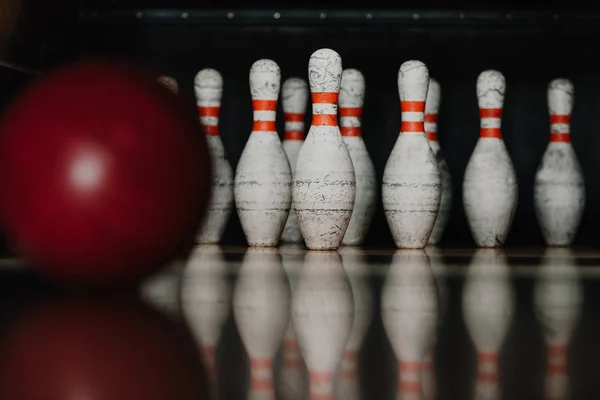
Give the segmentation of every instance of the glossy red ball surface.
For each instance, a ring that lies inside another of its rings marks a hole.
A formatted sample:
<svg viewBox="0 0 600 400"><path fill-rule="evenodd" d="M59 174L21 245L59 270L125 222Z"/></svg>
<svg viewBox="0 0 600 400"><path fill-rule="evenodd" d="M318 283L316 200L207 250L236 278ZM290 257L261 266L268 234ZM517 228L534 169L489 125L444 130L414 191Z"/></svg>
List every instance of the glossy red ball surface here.
<svg viewBox="0 0 600 400"><path fill-rule="evenodd" d="M38 272L60 280L96 283L133 282L153 272L190 248L210 198L211 176L208 148L195 114L186 108L181 98L159 83L153 71L125 63L93 61L64 66L39 79L14 102L0 124L0 216L4 232L16 251Z"/></svg>

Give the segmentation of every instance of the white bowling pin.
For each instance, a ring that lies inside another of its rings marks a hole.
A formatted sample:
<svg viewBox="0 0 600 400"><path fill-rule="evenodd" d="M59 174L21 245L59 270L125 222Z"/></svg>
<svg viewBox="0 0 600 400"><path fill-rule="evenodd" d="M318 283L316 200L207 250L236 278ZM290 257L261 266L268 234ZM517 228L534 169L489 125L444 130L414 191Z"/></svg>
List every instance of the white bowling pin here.
<svg viewBox="0 0 600 400"><path fill-rule="evenodd" d="M222 75L216 70L208 68L200 71L196 74L194 81L195 94L202 127L205 134L212 161L212 170L213 176L211 198L200 231L197 236L197 241L202 244L215 244L219 243L229 219L233 203L233 172L225 151L219 132L219 116L221 104L223 85Z"/></svg>
<svg viewBox="0 0 600 400"><path fill-rule="evenodd" d="M275 123L276 109L280 85L280 68L273 60L262 59L255 62L250 71L250 85L254 115L252 131L238 163L234 183L234 197L239 218L249 246L277 246L291 207L291 188L292 176L291 169L277 132Z"/></svg>
<svg viewBox="0 0 600 400"><path fill-rule="evenodd" d="M387 221L395 243L398 248L425 248L433 229L441 200L441 179L439 169L433 152L425 135L424 120L425 103L428 87L429 73L425 64L419 61L411 60L402 64L398 76L398 84L401 103L402 117L401 131L387 162L384 172L382 190L383 205Z"/></svg>
<svg viewBox="0 0 600 400"><path fill-rule="evenodd" d="M354 167L356 183L356 194L354 208L350 222L342 242L343 245L359 246L364 243L374 214L377 197L377 184L374 167L362 137L361 120L365 90L365 81L361 72L355 69L347 69L343 71L339 96L340 131L348 149Z"/></svg>
<svg viewBox="0 0 600 400"><path fill-rule="evenodd" d="M292 319L299 345L309 373L309 390L311 399L323 399L330 400L334 398L334 383L344 350L352 330L354 309L352 289L338 252L308 252L293 296L292 307Z"/></svg>
<svg viewBox="0 0 600 400"><path fill-rule="evenodd" d="M354 169L350 155L341 135L337 120L337 107L342 71L342 63L340 55L331 49L319 49L310 56L308 71L312 100L313 118L306 140L298 156L294 173L293 194L294 204L303 238L307 247L312 250L336 250L340 246L350 221L355 202L356 184Z"/></svg>
<svg viewBox="0 0 600 400"><path fill-rule="evenodd" d="M158 81L174 93L178 94L179 90L178 83L175 78L174 78L170 76L159 76Z"/></svg>
<svg viewBox="0 0 600 400"><path fill-rule="evenodd" d="M466 168L463 184L463 200L466 217L475 242L478 247L497 247L503 245L510 229L516 209L518 197L517 181L513 165L502 138L501 125L502 110L506 85L504 76L500 72L493 70L487 70L480 74L477 81L477 94L480 112L480 136Z"/></svg>
<svg viewBox="0 0 600 400"><path fill-rule="evenodd" d="M422 363L433 339L438 316L438 303L437 290L427 254L422 249L404 249L396 251L386 277L382 291L381 306L383 324L387 335L399 363L399 374L397 398L408 399L422 399L422 386L421 379Z"/></svg>
<svg viewBox="0 0 600 400"><path fill-rule="evenodd" d="M545 390L545 399L569 399L569 381L567 373L567 355L572 333L580 317L583 300L583 290L572 252L568 249L556 248L550 248L546 251L542 264L538 270L538 278L534 290L534 302L536 314L542 326L547 347L547 360Z"/></svg>
<svg viewBox="0 0 600 400"><path fill-rule="evenodd" d="M342 247L339 251L346 271L350 281L354 302L354 316L352 330L344 351L336 383L336 398L348 400L361 399L361 387L359 379L358 363L360 350L373 318L374 299L368 280L371 268L361 250L351 247Z"/></svg>
<svg viewBox="0 0 600 400"><path fill-rule="evenodd" d="M510 274L505 255L500 249L478 249L468 269L462 299L463 316L468 331L476 349L478 365L474 399L501 399L498 384L498 356L513 318L515 295L510 279Z"/></svg>
<svg viewBox="0 0 600 400"><path fill-rule="evenodd" d="M284 113L285 129L283 144L283 148L288 158L292 172L292 177L294 174L296 161L301 148L304 143L304 124L308 98L308 86L305 80L295 77L286 80L282 87L282 105ZM293 201L291 209L281 237L282 242L293 243L302 243L303 241L296 213L293 208Z"/></svg>
<svg viewBox="0 0 600 400"><path fill-rule="evenodd" d="M181 279L181 272L184 264L179 260L175 260L164 268L145 279L140 286L140 294L142 298L154 306L157 310L174 319L178 319L181 317L180 310L179 294Z"/></svg>
<svg viewBox="0 0 600 400"><path fill-rule="evenodd" d="M236 324L242 341L248 354L250 365L250 386L248 399L259 400L270 400L275 399L273 379L273 361L279 347L289 320L290 301L291 301L289 284L281 263L281 256L276 248L249 248L245 255L237 279L233 299L233 308Z"/></svg>
<svg viewBox="0 0 600 400"><path fill-rule="evenodd" d="M424 123L426 135L427 139L437 161L441 179L441 196L438 214L431 234L427 244L435 245L439 242L443 234L449 219L452 205L453 190L451 177L449 169L445 159L442 153L438 139L437 118L441 100L441 92L440 85L435 79L430 78L425 108Z"/></svg>
<svg viewBox="0 0 600 400"><path fill-rule="evenodd" d="M181 287L181 305L183 314L197 342L203 361L208 380L210 399L215 400L219 399L218 390L218 370L216 360L216 351L221 337L223 325L230 315L232 290L228 278L229 271L223 258L221 248L215 245L201 245L194 249L183 272Z"/></svg>
<svg viewBox="0 0 600 400"><path fill-rule="evenodd" d="M308 394L308 378L305 364L302 358L293 326L293 322L291 318L285 333L281 351L282 357L282 363L281 370L278 377L278 392L282 400L303 400L307 398ZM293 297L297 283L298 277L304 261L304 248L296 244L284 244L279 247L283 266L287 274Z"/></svg>
<svg viewBox="0 0 600 400"><path fill-rule="evenodd" d="M534 202L537 218L541 228L545 242L549 246L569 246L573 242L580 223L585 204L585 186L580 165L570 140L570 123L573 104L574 88L572 83L565 79L555 79L548 85L548 105L550 117L550 141L543 156L535 177L534 186Z"/></svg>

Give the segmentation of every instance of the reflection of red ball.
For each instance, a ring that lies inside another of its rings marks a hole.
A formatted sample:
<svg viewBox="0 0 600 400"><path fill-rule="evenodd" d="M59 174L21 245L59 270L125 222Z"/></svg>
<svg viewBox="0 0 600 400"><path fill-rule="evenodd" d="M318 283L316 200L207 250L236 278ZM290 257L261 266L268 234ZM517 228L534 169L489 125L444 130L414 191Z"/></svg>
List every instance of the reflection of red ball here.
<svg viewBox="0 0 600 400"><path fill-rule="evenodd" d="M131 400L135 399L154 400L202 400L206 387L202 367L190 337L179 325L138 302L121 300L69 300L51 301L40 308L22 315L2 341L0 363L0 398L18 400L56 400L75 399L98 400Z"/></svg>
<svg viewBox="0 0 600 400"><path fill-rule="evenodd" d="M132 281L147 275L190 248L206 208L210 194L211 176L208 149L195 114L187 110L182 100L157 81L157 76L142 68L114 62L84 62L63 67L39 80L12 105L0 127L0 214L8 238L33 267L44 274L68 280L98 283Z"/></svg>

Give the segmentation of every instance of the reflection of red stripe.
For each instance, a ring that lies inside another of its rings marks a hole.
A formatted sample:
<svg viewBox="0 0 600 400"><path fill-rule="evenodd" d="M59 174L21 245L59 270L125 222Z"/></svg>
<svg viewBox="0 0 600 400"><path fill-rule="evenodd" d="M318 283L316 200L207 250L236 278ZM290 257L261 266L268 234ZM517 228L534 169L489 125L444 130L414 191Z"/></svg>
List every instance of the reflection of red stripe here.
<svg viewBox="0 0 600 400"><path fill-rule="evenodd" d="M285 133L284 140L304 140L304 133L301 131L286 131Z"/></svg>
<svg viewBox="0 0 600 400"><path fill-rule="evenodd" d="M480 131L480 137L483 138L502 138L501 128L481 128Z"/></svg>
<svg viewBox="0 0 600 400"><path fill-rule="evenodd" d="M501 118L502 116L502 109L500 108L481 108L480 111L480 118Z"/></svg>
<svg viewBox="0 0 600 400"><path fill-rule="evenodd" d="M547 366L547 372L548 374L557 375L566 375L567 371L566 370L566 366L564 365L554 365L550 364L548 365Z"/></svg>
<svg viewBox="0 0 600 400"><path fill-rule="evenodd" d="M312 125L315 126L336 126L338 125L337 116L334 114L313 114Z"/></svg>
<svg viewBox="0 0 600 400"><path fill-rule="evenodd" d="M480 352L477 354L478 362L481 363L497 363L498 361L498 357L497 353L485 352Z"/></svg>
<svg viewBox="0 0 600 400"><path fill-rule="evenodd" d="M570 142L570 134L568 133L556 133L552 132L550 136L550 142Z"/></svg>
<svg viewBox="0 0 600 400"><path fill-rule="evenodd" d="M425 114L424 117L424 122L429 123L437 123L437 119L438 115L436 114Z"/></svg>
<svg viewBox="0 0 600 400"><path fill-rule="evenodd" d="M337 104L338 100L339 93L335 92L316 92L311 95L313 104Z"/></svg>
<svg viewBox="0 0 600 400"><path fill-rule="evenodd" d="M566 346L562 345L549 345L548 348L548 355L551 356L566 356L567 352Z"/></svg>
<svg viewBox="0 0 600 400"><path fill-rule="evenodd" d="M256 390L268 390L273 389L273 381L270 379L264 379L252 378L250 383L251 389Z"/></svg>
<svg viewBox="0 0 600 400"><path fill-rule="evenodd" d="M220 107L214 107L216 106L210 107L202 106L198 106L198 111L200 116L203 117L219 117Z"/></svg>
<svg viewBox="0 0 600 400"><path fill-rule="evenodd" d="M252 106L254 111L275 111L277 106L277 101L275 100L253 100L252 102Z"/></svg>
<svg viewBox="0 0 600 400"><path fill-rule="evenodd" d="M323 383L332 382L333 380L333 374L328 372L310 372L309 375L310 380L314 382L325 382Z"/></svg>
<svg viewBox="0 0 600 400"><path fill-rule="evenodd" d="M426 136L429 141L436 141L438 140L438 136L436 132L426 132Z"/></svg>
<svg viewBox="0 0 600 400"><path fill-rule="evenodd" d="M302 113L284 113L284 121L287 122L304 122L304 114Z"/></svg>
<svg viewBox="0 0 600 400"><path fill-rule="evenodd" d="M479 372L477 375L477 379L479 382L492 383L496 383L498 380L497 374L493 373L489 373Z"/></svg>
<svg viewBox="0 0 600 400"><path fill-rule="evenodd" d="M565 124L569 124L571 121L571 116L569 115L553 114L551 115L550 116L550 123L553 124L559 124L557 123Z"/></svg>
<svg viewBox="0 0 600 400"><path fill-rule="evenodd" d="M423 101L401 101L401 112L424 112L425 108L425 102Z"/></svg>
<svg viewBox="0 0 600 400"><path fill-rule="evenodd" d="M339 111L340 115L340 117L360 117L362 113L362 107L340 107Z"/></svg>
<svg viewBox="0 0 600 400"><path fill-rule="evenodd" d="M401 132L424 132L424 123L421 121L402 121L401 128Z"/></svg>
<svg viewBox="0 0 600 400"><path fill-rule="evenodd" d="M359 127L342 127L340 128L342 136L346 136L351 137L351 136L356 137L361 136L361 128Z"/></svg>
<svg viewBox="0 0 600 400"><path fill-rule="evenodd" d="M358 374L356 370L341 370L340 373L340 378L350 380L356 380L358 376Z"/></svg>
<svg viewBox="0 0 600 400"><path fill-rule="evenodd" d="M252 129L253 132L267 131L268 132L275 132L276 130L276 126L275 121L254 121Z"/></svg>
<svg viewBox="0 0 600 400"><path fill-rule="evenodd" d="M400 362L399 365L399 370L402 372L419 372L421 369L421 363L419 362Z"/></svg>
<svg viewBox="0 0 600 400"><path fill-rule="evenodd" d="M398 386L398 391L402 393L420 394L422 391L422 387L420 383L421 382L413 382L399 381Z"/></svg>

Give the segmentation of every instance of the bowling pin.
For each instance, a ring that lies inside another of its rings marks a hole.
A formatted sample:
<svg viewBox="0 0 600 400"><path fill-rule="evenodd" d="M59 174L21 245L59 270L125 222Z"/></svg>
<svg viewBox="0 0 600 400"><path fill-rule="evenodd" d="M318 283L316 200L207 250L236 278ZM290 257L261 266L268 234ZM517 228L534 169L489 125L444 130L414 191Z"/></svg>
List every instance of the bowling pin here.
<svg viewBox="0 0 600 400"><path fill-rule="evenodd" d="M542 326L547 347L547 361L545 385L546 399L569 399L569 381L567 373L567 361L568 349L573 331L580 317L583 300L583 290L575 262L575 258L570 250L559 248L550 248L546 250L542 264L538 270L538 275L534 290L534 302L536 314Z"/></svg>
<svg viewBox="0 0 600 400"><path fill-rule="evenodd" d="M585 204L585 186L580 165L570 140L570 123L573 104L574 88L572 83L565 79L555 79L548 85L548 105L550 116L550 141L546 149L536 174L534 185L534 201L537 217L547 246L569 246L573 242L580 223Z"/></svg>
<svg viewBox="0 0 600 400"><path fill-rule="evenodd" d="M387 162L384 172L382 189L383 205L387 221L395 243L398 248L422 248L426 246L435 224L441 197L441 178L435 156L425 135L424 120L425 103L428 87L429 73L425 64L419 61L411 60L402 64L398 76L398 84L401 103L402 117L401 131Z"/></svg>
<svg viewBox="0 0 600 400"><path fill-rule="evenodd" d="M374 214L377 197L377 185L374 167L362 137L361 120L365 90L365 82L362 73L355 69L347 69L343 71L339 96L339 109L341 132L344 141L347 147L354 167L356 183L356 194L354 207L349 225L343 239L342 244L352 246L359 246L364 243Z"/></svg>
<svg viewBox="0 0 600 400"><path fill-rule="evenodd" d="M373 319L374 298L368 280L370 267L362 251L352 247L341 247L340 252L344 267L349 278L353 296L354 306L354 315L351 333L344 351L336 382L336 399L355 400L361 399L361 388L358 369L359 353L365 337Z"/></svg>
<svg viewBox="0 0 600 400"><path fill-rule="evenodd" d="M308 378L305 364L302 358L293 326L293 320L290 318L284 337L281 350L282 358L282 366L278 378L278 392L282 400L303 400L307 398L308 394ZM283 244L279 248L282 259L282 263L290 284L291 292L293 297L304 258L303 246L295 244Z"/></svg>
<svg viewBox="0 0 600 400"><path fill-rule="evenodd" d="M289 213L292 199L291 187L292 177L291 169L277 132L275 122L276 108L280 86L280 68L273 60L262 59L255 62L250 71L250 85L254 115L252 131L238 163L234 183L234 197L239 218L249 246L277 246Z"/></svg>
<svg viewBox="0 0 600 400"><path fill-rule="evenodd" d="M309 387L310 399L317 400L334 400L334 382L342 357L343 353L352 330L354 310L352 289L338 252L321 252L309 251L306 255L297 285L292 299L292 319L300 349L308 369L309 375Z"/></svg>
<svg viewBox="0 0 600 400"><path fill-rule="evenodd" d="M404 249L396 251L386 277L382 291L381 305L383 325L399 364L399 377L397 389L397 398L406 399L422 399L422 389L421 374L423 360L431 344L437 323L438 313L438 303L437 290L427 254L421 249Z"/></svg>
<svg viewBox="0 0 600 400"><path fill-rule="evenodd" d="M427 139L437 161L441 179L441 195L439 211L431 234L427 243L434 246L439 242L443 234L449 219L452 205L452 198L453 194L452 181L448 166L442 153L438 139L437 119L441 98L441 92L440 85L435 79L430 78L429 85L425 107L424 124Z"/></svg>
<svg viewBox="0 0 600 400"><path fill-rule="evenodd" d="M179 93L178 83L175 78L174 78L170 76L159 76L158 81L174 93L177 94Z"/></svg>
<svg viewBox="0 0 600 400"><path fill-rule="evenodd" d="M307 82L300 78L294 77L286 80L282 87L282 105L284 113L285 125L285 131L283 143L283 148L288 158L293 176L298 155L304 142L304 123L308 97L308 87ZM293 243L302 243L303 241L298 223L298 219L292 203L292 209L291 209L281 237L282 242Z"/></svg>
<svg viewBox="0 0 600 400"><path fill-rule="evenodd" d="M216 359L216 352L222 333L223 326L231 313L231 302L232 290L228 278L228 270L220 247L215 245L202 245L195 248L190 256L182 275L181 294L181 305L183 314L198 345L208 379L209 392L211 400L219 400L218 381L218 371Z"/></svg>
<svg viewBox="0 0 600 400"><path fill-rule="evenodd" d="M276 248L249 248L245 255L237 279L233 299L233 308L235 320L240 336L248 355L250 363L250 386L248 399L257 400L275 400L273 377L273 361L279 347L289 320L290 300L290 287L281 263L281 256Z"/></svg>
<svg viewBox="0 0 600 400"><path fill-rule="evenodd" d="M517 204L518 191L516 177L512 162L502 138L501 125L502 110L506 85L504 76L500 72L493 70L487 70L480 74L477 81L477 94L480 112L480 136L466 168L463 184L463 200L466 217L475 242L478 247L497 247L503 245L505 241L512 223Z"/></svg>
<svg viewBox="0 0 600 400"><path fill-rule="evenodd" d="M293 190L294 205L298 218L300 229L306 245L310 250L335 250L339 248L348 227L355 203L356 185L354 169L350 155L341 135L337 120L337 107L342 71L342 63L340 55L331 49L319 49L311 55L308 68L310 89L312 94L313 112L312 122L305 142L301 149L296 163Z"/></svg>
<svg viewBox="0 0 600 400"><path fill-rule="evenodd" d="M216 70L208 68L200 71L196 74L194 81L195 94L202 127L205 134L212 161L212 172L213 176L211 198L200 230L197 236L197 241L202 244L219 244L229 219L233 203L233 172L225 152L224 146L219 133L219 116L223 86L223 80L221 74Z"/></svg>
<svg viewBox="0 0 600 400"><path fill-rule="evenodd" d="M501 399L498 384L498 360L500 351L513 318L515 299L515 294L511 282L506 257L500 249L478 249L475 254L468 268L463 289L462 305L464 321L477 353L477 374L474 399Z"/></svg>

